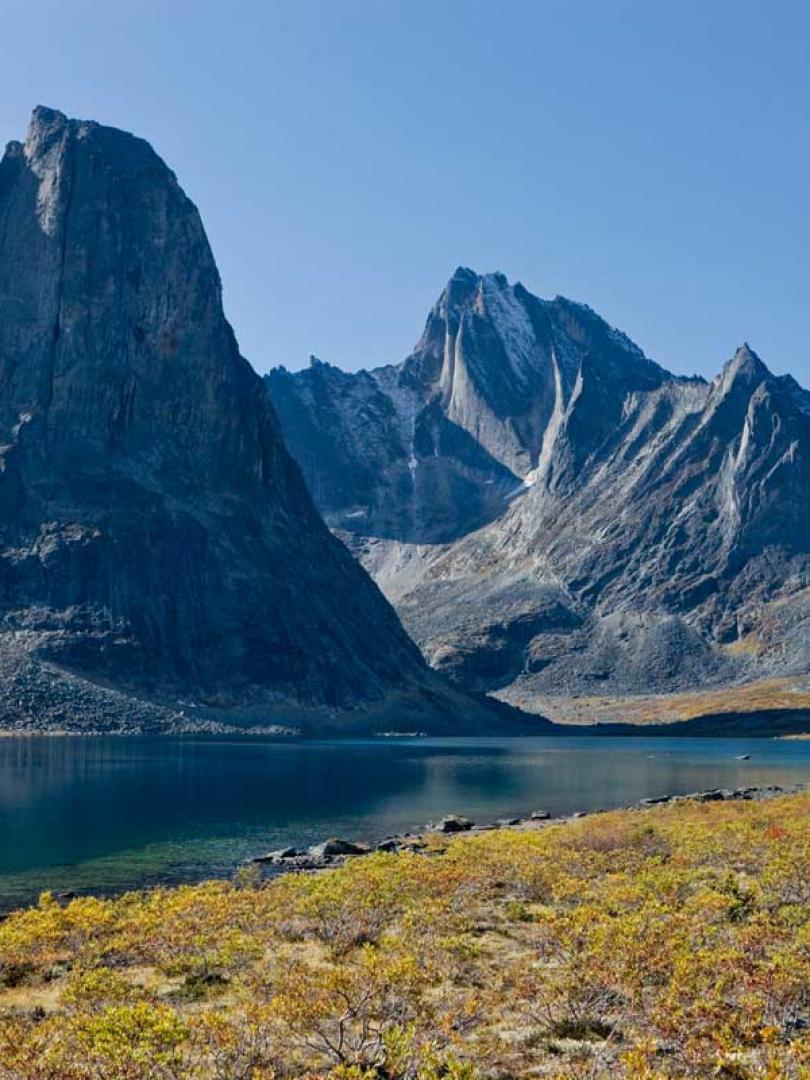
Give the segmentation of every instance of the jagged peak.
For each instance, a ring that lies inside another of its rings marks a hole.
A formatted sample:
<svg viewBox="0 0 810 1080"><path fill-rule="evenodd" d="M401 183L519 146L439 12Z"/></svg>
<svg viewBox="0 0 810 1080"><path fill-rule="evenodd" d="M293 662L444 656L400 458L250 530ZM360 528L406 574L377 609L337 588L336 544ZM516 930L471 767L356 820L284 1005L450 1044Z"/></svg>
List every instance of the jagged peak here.
<svg viewBox="0 0 810 1080"><path fill-rule="evenodd" d="M328 376L333 376L338 375L343 376L351 373L346 371L337 364L320 358L311 353L307 370L314 374Z"/></svg>
<svg viewBox="0 0 810 1080"><path fill-rule="evenodd" d="M443 291L445 293L460 285L468 289L473 287L479 289L486 286L502 289L511 288L507 277L502 271L496 271L481 273L466 266L458 266L449 279Z"/></svg>
<svg viewBox="0 0 810 1080"><path fill-rule="evenodd" d="M722 392L726 392L735 385L742 384L749 385L758 384L773 378L772 374L764 363L746 341L736 349L732 357L725 363L716 383Z"/></svg>
<svg viewBox="0 0 810 1080"><path fill-rule="evenodd" d="M481 286L503 290L512 288L506 275L500 271L490 272L479 276L479 281Z"/></svg>
<svg viewBox="0 0 810 1080"><path fill-rule="evenodd" d="M25 156L30 159L35 159L48 149L54 141L62 136L66 128L77 123L58 110L39 105L34 108L30 119L24 147Z"/></svg>
<svg viewBox="0 0 810 1080"><path fill-rule="evenodd" d="M622 380L640 388L656 385L674 377L649 358L624 332L615 328L587 305L558 295L552 300L539 297L518 281L512 284L503 272L480 273L460 265L451 277L429 315L423 334L405 368L411 373L418 371L420 380L432 382L447 375L447 333L454 339L465 320L481 319L488 323L505 348L490 355L504 371L496 375L499 380L513 380L516 388L535 378L548 362L550 342L560 334L573 345L562 348L567 355L566 364L570 369L574 353L584 350L603 357L610 371L623 369ZM484 357L476 366L479 378L485 368L495 369ZM504 354L508 363L503 365Z"/></svg>
<svg viewBox="0 0 810 1080"><path fill-rule="evenodd" d="M480 273L467 267L458 266L443 289L428 318L427 331L435 319L448 320L453 324L460 318L465 310L473 310L480 314L485 314L487 297L504 297L507 301L518 299L517 287L510 284L506 275L499 271Z"/></svg>
<svg viewBox="0 0 810 1080"><path fill-rule="evenodd" d="M458 266L443 289L435 305L431 314L443 318L456 314L461 307L475 295L480 277L476 272L463 266Z"/></svg>
<svg viewBox="0 0 810 1080"><path fill-rule="evenodd" d="M70 122L68 117L62 111L43 105L38 105L33 108L29 126L29 132L47 128L51 129L65 126Z"/></svg>
<svg viewBox="0 0 810 1080"><path fill-rule="evenodd" d="M455 269L448 282L448 287L458 281L464 281L477 280L480 275L475 271L468 267L460 265Z"/></svg>
<svg viewBox="0 0 810 1080"><path fill-rule="evenodd" d="M750 346L748 342L744 341L737 349L729 362L738 366L744 365L753 369L758 367L768 371L763 362L754 350Z"/></svg>
<svg viewBox="0 0 810 1080"><path fill-rule="evenodd" d="M76 140L80 141L89 140L119 168L129 171L158 168L163 175L176 183L176 177L148 141L122 129L101 124L94 120L71 118L58 110L39 105L33 110L25 142L22 146L22 152L30 164L40 173L49 166L51 153L54 147ZM9 144L10 149L20 144Z"/></svg>
<svg viewBox="0 0 810 1080"><path fill-rule="evenodd" d="M359 380L364 380L369 377L369 373L362 369L354 371L348 371L332 362L321 359L313 354L309 358L309 365L300 372L310 383L320 385L329 388L349 385ZM280 368L274 368L271 373L280 372Z"/></svg>
<svg viewBox="0 0 810 1080"><path fill-rule="evenodd" d="M533 293L519 280L512 284L502 271L479 273L466 267L459 266L446 285L434 310L441 315L447 315L451 310L455 313L467 304L475 305L479 314L486 314L486 300L488 295L503 296L518 303L524 308L528 305L537 305L550 311L559 311L575 317L592 327L598 327L624 348L638 357L644 357L643 351L622 331L612 326L588 304L558 294L551 300L542 298Z"/></svg>

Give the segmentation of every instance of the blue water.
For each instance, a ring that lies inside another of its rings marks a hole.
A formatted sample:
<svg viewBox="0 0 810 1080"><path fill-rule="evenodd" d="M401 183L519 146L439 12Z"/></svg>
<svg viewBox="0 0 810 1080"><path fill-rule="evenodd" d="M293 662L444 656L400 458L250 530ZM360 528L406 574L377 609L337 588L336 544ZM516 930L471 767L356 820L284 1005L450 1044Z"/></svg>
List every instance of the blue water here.
<svg viewBox="0 0 810 1080"><path fill-rule="evenodd" d="M682 793L711 787L810 782L810 742L682 738L577 737L316 741L216 738L0 738L0 908L27 902L44 889L109 892L162 881L190 881L227 874L248 857L288 843L305 844L333 835L374 840L394 832L414 830L447 812L459 812L482 823L543 808L554 814L627 805L647 796Z"/></svg>

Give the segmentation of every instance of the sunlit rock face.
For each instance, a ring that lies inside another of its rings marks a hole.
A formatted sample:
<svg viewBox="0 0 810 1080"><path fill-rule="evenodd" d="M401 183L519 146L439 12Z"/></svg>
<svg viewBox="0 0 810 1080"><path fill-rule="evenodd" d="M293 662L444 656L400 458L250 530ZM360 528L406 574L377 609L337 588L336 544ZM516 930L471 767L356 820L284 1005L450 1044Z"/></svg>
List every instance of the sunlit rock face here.
<svg viewBox="0 0 810 1080"><path fill-rule="evenodd" d="M775 377L747 345L741 346L714 381L672 376L587 307L564 299L541 300L499 274L481 275L459 268L443 291L413 354L400 364L351 375L319 362L302 372L272 371L267 379L286 438L328 523L343 536L389 596L429 661L466 685L491 690L527 706L549 695L594 695L676 691L767 675L808 673L810 657L810 395L790 377Z"/></svg>
<svg viewBox="0 0 810 1080"><path fill-rule="evenodd" d="M505 503L541 476L557 482L573 462L560 458L557 437L575 401L583 398L583 371L595 351L601 356L601 368L575 414L576 423L586 411L591 419L579 442L595 441L617 421L626 392L659 386L669 376L588 309L561 298L545 303L498 274L482 276L459 267L431 312L417 348L402 364L351 374L313 358L308 370L292 374L278 367L266 377L291 450L300 462L317 503L332 527L352 533L418 543L449 542L503 513Z"/></svg>
<svg viewBox="0 0 810 1080"><path fill-rule="evenodd" d="M135 708L121 693L158 703L186 701L229 708L289 704L342 709L381 704L397 692L438 701L443 690L374 583L325 527L286 448L263 382L241 356L222 309L220 279L197 211L172 173L147 143L126 133L38 107L24 143L10 143L0 166L0 711L5 722L107 722Z"/></svg>

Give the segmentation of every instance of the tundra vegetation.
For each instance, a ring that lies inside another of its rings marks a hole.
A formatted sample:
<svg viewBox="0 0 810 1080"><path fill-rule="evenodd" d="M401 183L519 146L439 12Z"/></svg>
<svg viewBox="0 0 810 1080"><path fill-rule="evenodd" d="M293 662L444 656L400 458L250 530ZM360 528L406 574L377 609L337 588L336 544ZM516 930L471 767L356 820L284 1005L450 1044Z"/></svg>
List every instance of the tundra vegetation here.
<svg viewBox="0 0 810 1080"><path fill-rule="evenodd" d="M574 822L430 840L427 854L372 854L322 874L289 874L267 882L244 870L235 880L60 903L46 892L36 907L11 914L0 926L0 1077L4 1080L207 1080L475 1080L479 1078L629 1078L720 1077L730 1080L810 1078L810 795L797 795L760 803L693 803L609 813Z"/></svg>

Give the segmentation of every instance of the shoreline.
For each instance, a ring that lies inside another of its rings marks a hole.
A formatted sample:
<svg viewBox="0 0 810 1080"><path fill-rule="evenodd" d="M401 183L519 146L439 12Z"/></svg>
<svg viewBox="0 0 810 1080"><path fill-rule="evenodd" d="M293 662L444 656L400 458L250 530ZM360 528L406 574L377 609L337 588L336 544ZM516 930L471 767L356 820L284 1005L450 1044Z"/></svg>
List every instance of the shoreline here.
<svg viewBox="0 0 810 1080"><path fill-rule="evenodd" d="M398 854L427 852L430 847L428 841L462 835L472 835L501 830L531 831L613 812L643 811L656 807L693 803L726 802L762 802L783 796L796 795L810 791L810 780L785 787L778 785L758 785L732 789L715 788L681 794L646 797L633 804L587 811L581 810L557 816L545 810L536 810L527 817L502 817L491 823L477 823L459 814L446 814L438 823L428 822L422 831L389 835L375 844L336 837L330 837L304 848L292 845L252 857L235 869L234 874L249 867L277 869L275 877L285 873L319 872L343 865L347 859L378 853Z"/></svg>
<svg viewBox="0 0 810 1080"><path fill-rule="evenodd" d="M241 872L258 871L267 882L287 874L324 872L344 865L348 859L379 853L396 854L437 854L437 841L464 835L471 836L502 830L533 831L615 812L641 811L668 805L715 802L760 802L810 791L810 780L788 786L762 785L730 789L715 788L681 794L646 797L633 804L576 811L556 816L539 808L527 816L503 816L492 822L475 822L458 814L447 814L437 823L428 822L422 830L388 835L376 842L330 837L304 847L289 846L255 855L233 865L227 874L200 878L194 885L211 880L234 881ZM91 896L106 900L130 893L153 892L160 889L171 890L193 883L187 881L167 879L148 884L117 889L84 888L57 890L44 885L29 902L5 904L0 897L0 923L15 911L35 906L38 895L49 891L59 903L64 905L75 899Z"/></svg>
<svg viewBox="0 0 810 1080"><path fill-rule="evenodd" d="M136 725L125 728L83 730L79 729L42 727L0 728L0 738L163 738L172 739L212 737L287 739L301 741L375 739L382 741L410 738L555 738L559 737L646 738L810 739L810 709L791 710L763 710L744 713L720 713L663 722L617 722L595 721L587 723L559 722L537 717L546 723L537 731L493 731L490 735L474 731L467 734L445 734L421 731L388 731L336 730L334 726L304 729L289 725L268 723L245 726L213 720L187 721L173 728L151 729Z"/></svg>

